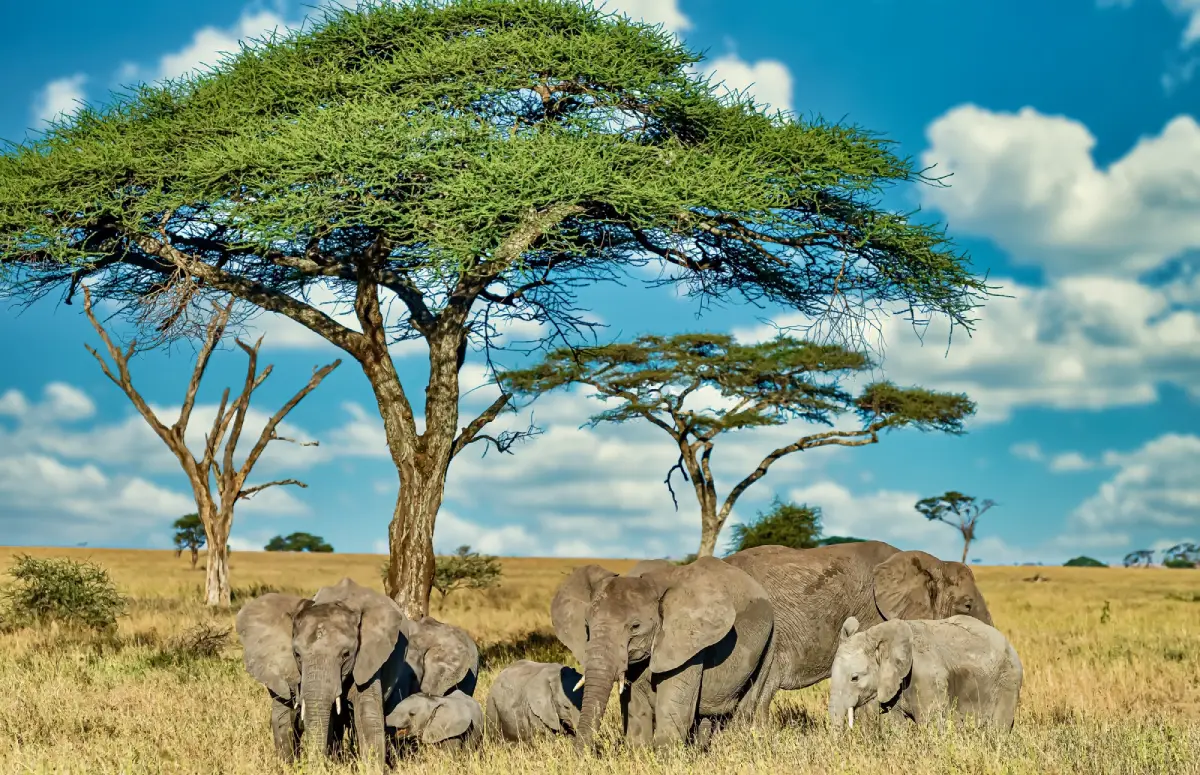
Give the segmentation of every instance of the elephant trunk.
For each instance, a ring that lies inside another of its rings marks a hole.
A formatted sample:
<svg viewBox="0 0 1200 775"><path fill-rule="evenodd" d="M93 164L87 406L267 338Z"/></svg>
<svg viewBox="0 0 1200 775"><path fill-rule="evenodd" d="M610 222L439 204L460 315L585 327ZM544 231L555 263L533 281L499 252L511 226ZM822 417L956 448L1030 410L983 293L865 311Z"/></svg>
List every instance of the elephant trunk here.
<svg viewBox="0 0 1200 775"><path fill-rule="evenodd" d="M308 757L314 754L326 755L330 749L331 715L335 704L341 701L341 682L324 675L304 675L301 685L301 706L303 730L302 740L305 753Z"/></svg>
<svg viewBox="0 0 1200 775"><path fill-rule="evenodd" d="M585 683L579 718L576 741L577 745L582 748L591 744L607 706L619 670L623 669L627 659L626 646L612 638L602 638L589 642L585 660L584 671Z"/></svg>

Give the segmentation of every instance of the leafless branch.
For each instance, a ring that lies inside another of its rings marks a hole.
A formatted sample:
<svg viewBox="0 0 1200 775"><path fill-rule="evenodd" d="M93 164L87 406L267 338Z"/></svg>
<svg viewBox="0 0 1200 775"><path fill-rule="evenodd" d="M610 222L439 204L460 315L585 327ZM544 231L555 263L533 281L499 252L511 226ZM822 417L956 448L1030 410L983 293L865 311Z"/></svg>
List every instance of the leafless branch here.
<svg viewBox="0 0 1200 775"><path fill-rule="evenodd" d="M294 479L283 479L269 482L242 490L237 493L237 499L250 499L256 494L268 488L275 486L284 486L289 485L307 488L307 484L301 481Z"/></svg>

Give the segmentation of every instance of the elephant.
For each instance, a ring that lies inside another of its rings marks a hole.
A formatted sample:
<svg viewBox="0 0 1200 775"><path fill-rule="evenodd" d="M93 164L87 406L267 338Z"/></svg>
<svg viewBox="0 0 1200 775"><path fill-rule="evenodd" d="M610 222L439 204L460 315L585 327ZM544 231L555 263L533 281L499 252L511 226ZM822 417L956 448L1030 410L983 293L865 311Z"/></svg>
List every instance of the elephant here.
<svg viewBox="0 0 1200 775"><path fill-rule="evenodd" d="M946 718L951 708L958 718L974 717L978 723L1006 730L1012 729L1023 678L1023 667L1013 646L1000 631L970 616L958 615L939 620L892 620L861 630L858 620L851 615L842 626L832 670L829 706L831 725L835 730L854 725L855 711L874 702L882 712L896 712L918 724Z"/></svg>
<svg viewBox="0 0 1200 775"><path fill-rule="evenodd" d="M714 723L737 715L766 656L774 625L773 607L765 591L752 577L718 559L706 557L686 566L661 567L636 577L619 576L595 564L579 567L562 582L552 602L551 617L556 634L584 668L584 690L575 744L581 748L592 744L614 684L619 682L624 735L628 744L661 747L690 740L705 746Z"/></svg>
<svg viewBox="0 0 1200 775"><path fill-rule="evenodd" d="M471 749L477 747L481 741L483 728L483 715L479 704L473 697L456 688L444 696L431 696L420 693L412 694L404 698L387 716L388 727L393 728L402 739L419 740L422 745L439 745L453 749Z"/></svg>
<svg viewBox="0 0 1200 775"><path fill-rule="evenodd" d="M582 696L580 685L583 676L576 670L558 663L543 663L520 659L502 670L492 684L486 704L488 729L509 740L528 741L540 736L547 736L557 733L574 734L578 727Z"/></svg>
<svg viewBox="0 0 1200 775"><path fill-rule="evenodd" d="M991 625L991 616L969 568L961 563L943 561L922 551L903 551L880 541L863 541L798 550L781 546L759 546L725 556L723 561L755 578L767 592L773 605L776 625L768 667L753 687L755 720L766 720L775 691L805 688L829 677L842 623L852 615L866 628L891 619L941 619L963 613Z"/></svg>
<svg viewBox="0 0 1200 775"><path fill-rule="evenodd" d="M442 695L461 684L473 690L478 670L478 651L464 631L428 618L416 622L406 619L397 604L388 597L346 578L335 585L321 588L311 599L269 592L246 604L237 615L236 628L244 650L244 663L249 674L267 688L272 701L271 722L276 751L286 762L296 759L303 739L305 748L329 754L335 753L351 713L359 754L382 758L386 752L386 712L407 695L420 690Z"/></svg>

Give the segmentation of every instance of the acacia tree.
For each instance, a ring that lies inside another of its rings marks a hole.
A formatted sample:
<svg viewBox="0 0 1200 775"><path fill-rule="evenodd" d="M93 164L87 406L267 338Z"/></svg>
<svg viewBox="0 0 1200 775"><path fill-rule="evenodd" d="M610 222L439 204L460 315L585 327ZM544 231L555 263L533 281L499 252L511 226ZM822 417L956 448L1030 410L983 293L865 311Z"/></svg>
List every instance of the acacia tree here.
<svg viewBox="0 0 1200 775"><path fill-rule="evenodd" d="M248 358L247 371L242 391L230 402L230 388L225 388L209 432L205 434L203 451L197 456L187 445L186 437L198 390L213 352L223 336L232 308L232 303L218 309L208 324L178 417L171 425L165 424L133 385L128 363L137 351L137 340L131 341L125 350L119 348L96 318L92 307L90 289L84 288L84 313L101 338L113 363L113 368L91 345L84 346L98 362L105 375L124 392L142 417L178 460L190 482L207 543L205 599L209 606L229 606L231 602L228 555L228 543L236 503L273 486L293 485L306 488L306 483L290 478L247 487L247 479L269 443L275 441L298 442L275 433L279 423L340 364L340 359L315 371L309 382L268 420L250 451L239 466L234 460L253 393L269 376L272 370L270 364L259 373L257 362L262 336L252 346L235 339ZM317 441L302 442L315 447Z"/></svg>
<svg viewBox="0 0 1200 775"><path fill-rule="evenodd" d="M173 538L176 549L176 557L180 557L184 550L189 550L191 568L195 570L198 560L198 551L206 544L206 534L204 525L198 514L194 513L179 517L173 524L175 531Z"/></svg>
<svg viewBox="0 0 1200 775"><path fill-rule="evenodd" d="M962 434L962 420L974 412L974 405L965 395L940 393L917 387L901 388L887 381L870 383L855 397L841 386L841 381L875 367L869 356L834 344L817 344L782 336L760 344L737 344L729 334L682 334L670 336L644 335L631 342L576 349L558 348L535 366L502 374L501 381L508 391L533 396L576 383L596 388L597 397L617 404L593 416L588 424L645 420L669 435L679 450L679 461L667 473L668 489L675 470L681 470L693 486L701 510L700 556L713 556L718 535L739 497L782 457L805 450L834 445L854 447L877 443L881 433L905 427ZM835 418L853 411L861 427L808 434L771 451L720 500L711 463L717 437L731 432L785 424L797 420L833 427ZM700 406L690 400L703 388L712 389L725 400L721 406Z"/></svg>
<svg viewBox="0 0 1200 775"><path fill-rule="evenodd" d="M943 522L959 531L963 539L963 550L961 562L966 564L970 544L974 539L978 520L997 503L989 499L978 501L974 496L970 496L954 491L948 491L941 495L920 500L915 505L916 510L929 520Z"/></svg>
<svg viewBox="0 0 1200 775"><path fill-rule="evenodd" d="M520 434L488 436L483 429L510 405L504 394L478 416L459 422L459 374L469 346L489 348L507 321L537 322L556 345L574 342L592 329L576 295L581 286L623 278L679 284L696 299L765 302L833 323L828 333L858 332L864 318L903 308L971 327L971 311L991 290L938 226L882 207L882 193L899 182L937 182L891 151L890 142L862 129L765 113L749 99L694 75L700 58L666 32L568 0L451 0L333 7L303 29L253 43L207 72L113 96L107 107L88 106L39 137L6 150L0 163L0 265L6 291L26 303L63 287L68 298L82 280L145 327L185 321L201 299L235 299L243 316L263 311L291 318L355 358L373 391L400 487L390 525L387 590L413 617L427 612L434 567L432 539L449 463L475 440L510 447ZM425 384L401 383L388 346L405 339L422 339L429 351ZM353 309L354 324L342 324L325 301ZM645 267L656 263L672 270L656 279Z"/></svg>
<svg viewBox="0 0 1200 775"><path fill-rule="evenodd" d="M1123 559L1123 565L1126 567L1149 567L1153 560L1154 550L1136 550L1127 554Z"/></svg>

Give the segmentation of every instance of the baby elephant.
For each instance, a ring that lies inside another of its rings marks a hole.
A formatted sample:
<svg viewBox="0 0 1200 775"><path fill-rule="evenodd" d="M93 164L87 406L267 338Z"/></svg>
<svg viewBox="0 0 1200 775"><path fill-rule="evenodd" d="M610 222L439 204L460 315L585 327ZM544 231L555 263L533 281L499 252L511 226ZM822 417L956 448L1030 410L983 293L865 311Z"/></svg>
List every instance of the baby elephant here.
<svg viewBox="0 0 1200 775"><path fill-rule="evenodd" d="M415 739L426 745L440 744L445 747L468 749L477 746L482 736L483 716L478 702L457 688L445 696L429 696L422 694L412 694L403 699L386 717L387 727L392 728L403 738Z"/></svg>
<svg viewBox="0 0 1200 775"><path fill-rule="evenodd" d="M582 699L582 675L574 669L557 663L543 663L520 659L506 668L495 679L487 700L488 727L509 740L529 741L536 737L560 733L573 734L578 724Z"/></svg>
<svg viewBox="0 0 1200 775"><path fill-rule="evenodd" d="M875 703L879 710L897 712L921 725L948 711L953 704L958 717L974 716L978 723L1007 730L1012 728L1024 671L1017 653L1002 633L972 616L958 615L939 620L890 620L860 632L858 619L850 616L843 625L832 668L829 707L832 726L837 730L847 723L853 727L855 709Z"/></svg>

